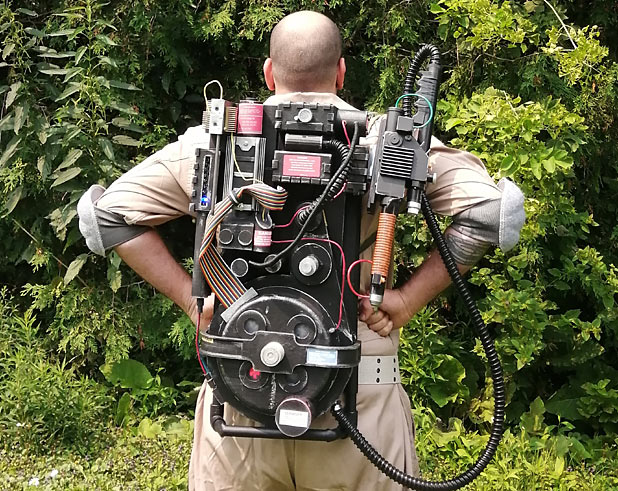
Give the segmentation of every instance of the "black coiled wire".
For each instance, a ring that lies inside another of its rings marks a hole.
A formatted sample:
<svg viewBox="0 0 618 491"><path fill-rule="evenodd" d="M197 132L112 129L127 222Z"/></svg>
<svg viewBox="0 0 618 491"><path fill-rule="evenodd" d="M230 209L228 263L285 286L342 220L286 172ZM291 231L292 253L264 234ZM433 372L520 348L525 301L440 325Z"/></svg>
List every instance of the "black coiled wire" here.
<svg viewBox="0 0 618 491"><path fill-rule="evenodd" d="M440 230L438 222L425 193L422 193L421 200L422 211L436 245L450 277L462 299L483 346L488 362L493 383L494 399L493 421L489 439L484 451L473 465L460 475L452 479L444 481L429 481L413 477L398 469L380 455L345 416L340 403L336 403L331 410L339 424L363 454L383 473L396 482L406 487L417 490L437 490L442 491L458 489L472 482L485 468L496 453L504 428L506 394L502 370L493 341L478 309ZM404 94L410 93L420 66L427 57L431 57L431 62L439 62L440 55L436 46L424 45L416 55L408 71L404 88ZM411 102L407 97L404 101L404 115L411 116ZM429 151L430 138L423 141L423 151Z"/></svg>
<svg viewBox="0 0 618 491"><path fill-rule="evenodd" d="M339 193L345 184L350 168L351 152L346 144L338 140L327 140L323 142L323 149L329 151L336 153L339 157L341 171L336 173L333 177L333 183L322 200L317 198L299 213L297 218L300 225L304 224L317 206L321 206L333 200L335 196Z"/></svg>

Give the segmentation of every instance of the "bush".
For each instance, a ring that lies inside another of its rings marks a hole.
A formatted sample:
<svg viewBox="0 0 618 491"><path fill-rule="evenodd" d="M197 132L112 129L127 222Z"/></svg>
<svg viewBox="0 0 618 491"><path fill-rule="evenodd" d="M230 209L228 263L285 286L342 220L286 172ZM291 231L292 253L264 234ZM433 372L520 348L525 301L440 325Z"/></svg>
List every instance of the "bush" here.
<svg viewBox="0 0 618 491"><path fill-rule="evenodd" d="M70 448L84 453L103 438L103 431L110 409L111 399L106 389L93 380L78 374L68 362L48 359L48 354L38 346L36 320L30 312L20 317L11 315L13 309L3 296L0 312L4 338L0 342L0 431L3 435L1 447L14 451L24 449L33 453L46 453L56 448Z"/></svg>
<svg viewBox="0 0 618 491"><path fill-rule="evenodd" d="M98 375L100 366L129 356L179 379L200 377L197 364L189 362L192 327L168 301L160 298L121 265L118 256L100 258L88 253L77 229L75 202L92 182L105 184L201 118L203 82L215 78L221 79L228 99L266 95L260 74L268 33L282 15L302 7L326 12L341 26L349 69L344 96L359 106L382 110L399 96L411 53L422 42L435 42L444 54L445 73L435 130L443 141L479 154L495 177L511 176L525 191L528 218L519 246L508 254L491 252L469 276L483 313L493 332L504 365L509 397L508 419L515 426L537 396L545 402L547 421L572 420L582 432L616 431L612 417L618 410L618 365L613 353L618 347L618 258L616 212L618 135L614 124L618 110L615 19L607 2L528 1L524 2L476 0L320 2L229 0L192 4L182 1L96 3L90 0L54 1L26 9L17 1L0 6L0 32L4 37L1 67L8 75L0 86L3 104L0 120L0 249L0 276L13 292L24 292L23 304L31 303L44 327L40 334L44 348L70 360L80 373ZM435 303L405 329L402 362L416 400L432 407L443 419L472 412L471 422L488 422L491 411L491 386L485 386L486 372L459 301L448 295ZM405 279L409 263L417 264L430 246L426 227L404 217L400 222L397 260L400 278ZM180 258L191 255L191 223L180 221L165 231L173 234L173 252Z"/></svg>

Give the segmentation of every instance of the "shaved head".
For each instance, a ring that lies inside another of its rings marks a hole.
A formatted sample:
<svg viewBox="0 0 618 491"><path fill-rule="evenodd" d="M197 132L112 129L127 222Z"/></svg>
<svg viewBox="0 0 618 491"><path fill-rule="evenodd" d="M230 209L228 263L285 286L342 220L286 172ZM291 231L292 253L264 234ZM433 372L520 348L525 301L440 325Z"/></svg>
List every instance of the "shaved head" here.
<svg viewBox="0 0 618 491"><path fill-rule="evenodd" d="M276 25L271 34L270 41L270 57L272 61L272 73L276 84L292 91L322 91L334 89L342 46L341 36L338 28L329 18L317 12L307 11L299 11L286 16Z"/></svg>

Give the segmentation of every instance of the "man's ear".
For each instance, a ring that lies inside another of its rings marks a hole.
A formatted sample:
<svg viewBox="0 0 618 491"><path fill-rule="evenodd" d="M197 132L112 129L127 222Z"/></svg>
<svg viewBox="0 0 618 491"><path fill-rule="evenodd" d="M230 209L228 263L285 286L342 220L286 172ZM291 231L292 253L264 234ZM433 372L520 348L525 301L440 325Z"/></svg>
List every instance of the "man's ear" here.
<svg viewBox="0 0 618 491"><path fill-rule="evenodd" d="M272 58L267 58L264 63L263 67L263 71L266 84L269 90L274 91L275 89L275 84L272 69Z"/></svg>
<svg viewBox="0 0 618 491"><path fill-rule="evenodd" d="M341 90L343 88L345 75L346 73L346 67L345 60L342 56L338 62L337 68L336 87L337 90Z"/></svg>

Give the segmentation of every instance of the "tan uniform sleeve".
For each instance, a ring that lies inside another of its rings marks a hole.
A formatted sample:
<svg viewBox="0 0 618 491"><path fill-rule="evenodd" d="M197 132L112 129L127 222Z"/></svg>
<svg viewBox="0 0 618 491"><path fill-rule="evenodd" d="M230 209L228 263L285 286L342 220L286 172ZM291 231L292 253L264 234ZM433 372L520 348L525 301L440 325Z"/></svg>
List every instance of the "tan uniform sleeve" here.
<svg viewBox="0 0 618 491"><path fill-rule="evenodd" d="M195 148L199 140L199 128L191 128L178 141L168 145L148 158L113 182L96 203L97 208L121 215L128 225L142 225L155 226L189 213L189 204L195 160Z"/></svg>
<svg viewBox="0 0 618 491"><path fill-rule="evenodd" d="M427 196L434 211L440 215L453 216L473 206L489 200L501 199L502 192L490 176L480 159L469 152L447 147L437 139L433 137L429 158L430 171L437 175L436 181L427 185L426 190Z"/></svg>

